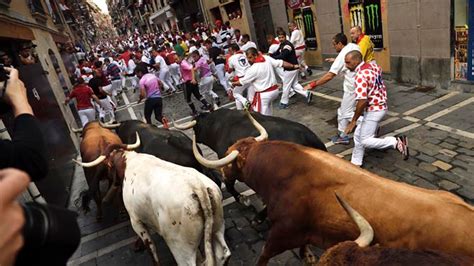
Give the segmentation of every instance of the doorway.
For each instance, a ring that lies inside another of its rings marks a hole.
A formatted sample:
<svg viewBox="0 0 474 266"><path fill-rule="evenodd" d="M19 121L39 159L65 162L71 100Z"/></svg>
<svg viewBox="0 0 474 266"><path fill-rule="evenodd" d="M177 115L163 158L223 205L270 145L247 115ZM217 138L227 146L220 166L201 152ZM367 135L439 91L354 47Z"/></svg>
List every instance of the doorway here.
<svg viewBox="0 0 474 266"><path fill-rule="evenodd" d="M257 38L256 43L260 51L268 51L268 45L266 39L267 34L274 33L275 31L270 8L268 0L251 0L250 3L251 5L252 15L254 19L254 26Z"/></svg>

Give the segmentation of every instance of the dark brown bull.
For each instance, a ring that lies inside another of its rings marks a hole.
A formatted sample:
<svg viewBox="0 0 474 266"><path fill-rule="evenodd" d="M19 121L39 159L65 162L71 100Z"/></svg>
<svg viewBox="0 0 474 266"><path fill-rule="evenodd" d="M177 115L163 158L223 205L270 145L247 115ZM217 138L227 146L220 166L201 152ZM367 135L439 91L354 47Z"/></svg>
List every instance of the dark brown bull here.
<svg viewBox="0 0 474 266"><path fill-rule="evenodd" d="M368 222L343 199L336 195L339 201L345 210L357 225L361 233L358 239L354 241L346 241L338 244L328 249L320 258L317 265L320 266L343 265L370 265L379 266L395 265L440 266L470 266L474 265L474 259L468 257L449 254L432 250L411 250L404 248L391 248L376 246L369 246L373 239L374 233L373 229Z"/></svg>
<svg viewBox="0 0 474 266"><path fill-rule="evenodd" d="M431 249L456 254L474 257L474 208L449 192L429 190L386 179L353 165L349 162L329 153L295 144L281 141L266 141L267 135L265 129L249 115L254 124L262 134L258 137L242 139L228 149L227 156L216 162L205 159L194 149L196 158L207 167L221 168L225 179L232 177L244 182L258 194L267 205L271 226L266 244L257 265L266 265L270 258L286 250L300 247L303 253L310 244L326 249L340 242L353 239L358 235L358 229L340 207L334 195L334 190L353 204L371 224L377 233L375 242L387 247L406 248L413 250Z"/></svg>
<svg viewBox="0 0 474 266"><path fill-rule="evenodd" d="M102 127L98 122L90 122L82 129L82 140L80 146L81 157L83 161L92 161L101 156L109 144L122 144L122 142L118 136L110 130ZM109 188L115 180L113 171L110 174L107 168L103 163L96 166L88 168L84 168L85 175L89 188L81 193L82 199L82 207L85 212L90 211L89 204L90 200L93 198L97 206L97 218L99 221L102 217L102 197L99 185L101 180L109 180Z"/></svg>

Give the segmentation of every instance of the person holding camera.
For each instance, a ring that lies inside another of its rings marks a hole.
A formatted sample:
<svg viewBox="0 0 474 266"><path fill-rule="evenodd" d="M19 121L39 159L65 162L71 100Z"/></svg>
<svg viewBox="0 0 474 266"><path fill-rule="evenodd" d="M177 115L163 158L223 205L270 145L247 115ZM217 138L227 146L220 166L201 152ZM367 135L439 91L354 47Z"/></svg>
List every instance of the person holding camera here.
<svg viewBox="0 0 474 266"><path fill-rule="evenodd" d="M39 125L39 121L34 117L32 107L29 105L25 86L19 78L17 69L0 67L0 90L0 105L10 107L14 117L12 140L0 140L0 265L64 265L80 243L80 233L77 221L77 214L66 209L50 205L31 202L21 204L16 200L26 189L30 181L37 181L46 177L48 168L46 153L46 146Z"/></svg>

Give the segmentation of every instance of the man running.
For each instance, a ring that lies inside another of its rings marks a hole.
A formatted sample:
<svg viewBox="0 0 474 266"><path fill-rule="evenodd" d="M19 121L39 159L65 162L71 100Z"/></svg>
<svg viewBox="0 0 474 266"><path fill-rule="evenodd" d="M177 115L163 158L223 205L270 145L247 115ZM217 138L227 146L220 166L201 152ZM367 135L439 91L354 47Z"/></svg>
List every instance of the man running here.
<svg viewBox="0 0 474 266"><path fill-rule="evenodd" d="M84 78L78 78L78 83L73 89L69 96L65 100L65 104L68 104L71 99L76 98L77 102L77 107L79 116L83 127L89 122L95 120L95 111L92 104L91 100L94 100L100 106L100 101L98 97L94 93L92 89L85 83Z"/></svg>
<svg viewBox="0 0 474 266"><path fill-rule="evenodd" d="M294 45L296 54L298 61L299 64L304 67L305 70L308 74L310 76L312 75L312 71L306 64L304 60L304 55L306 47L305 42L304 36L300 29L298 29L297 24L294 22L289 22L288 25L290 32L291 36L290 37L290 42ZM305 77L305 73L303 71L301 76Z"/></svg>
<svg viewBox="0 0 474 266"><path fill-rule="evenodd" d="M135 72L138 78L140 78L139 84L140 88L140 94L139 99L137 103L141 102L145 97L144 115L147 123L152 125L151 116L154 112L155 118L158 122L163 123L162 110L162 106L163 108L161 93L160 89L162 85L161 81L157 78L155 74L149 73L146 64L141 63L135 68Z"/></svg>
<svg viewBox="0 0 474 266"><path fill-rule="evenodd" d="M232 73L233 76L232 81L237 81L244 76L247 70L250 66L245 55L240 49L239 44L233 43L235 44L231 44L230 49L231 55L228 60L228 73ZM233 95L235 99L236 107L237 110L248 109L250 103L243 95L244 91L248 88L247 94L253 93L253 89L249 88L253 85L249 84L244 86L235 86L233 90Z"/></svg>
<svg viewBox="0 0 474 266"><path fill-rule="evenodd" d="M354 165L361 166L363 163L363 159L366 148L375 149L380 149L393 148L398 150L402 155L403 160L407 160L409 156L408 144L408 140L406 136L376 138L375 134L378 124L383 118L387 110L387 95L386 88L382 79L382 71L380 67L373 62L369 63L364 62L362 55L359 51L350 51L345 57L345 63L347 68L352 71L356 72L355 80L356 108L354 115L351 121L347 126L345 130L345 134L349 134L353 131L360 116L364 114L362 121L358 126L354 134L354 146L351 161Z"/></svg>

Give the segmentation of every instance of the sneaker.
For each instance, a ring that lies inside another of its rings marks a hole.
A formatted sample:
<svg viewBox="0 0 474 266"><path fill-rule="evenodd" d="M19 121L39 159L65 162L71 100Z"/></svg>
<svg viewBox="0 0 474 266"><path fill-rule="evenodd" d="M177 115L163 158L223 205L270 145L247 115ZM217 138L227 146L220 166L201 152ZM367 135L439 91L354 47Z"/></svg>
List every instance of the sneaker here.
<svg viewBox="0 0 474 266"><path fill-rule="evenodd" d="M244 107L244 110L250 110L251 104L248 100L244 105L243 109Z"/></svg>
<svg viewBox="0 0 474 266"><path fill-rule="evenodd" d="M396 148L402 155L403 160L407 160L409 156L408 141L407 137L403 135L401 136L396 137L397 141Z"/></svg>
<svg viewBox="0 0 474 266"><path fill-rule="evenodd" d="M218 107L221 105L220 99L218 98L214 98L214 100Z"/></svg>
<svg viewBox="0 0 474 266"><path fill-rule="evenodd" d="M314 73L312 71L308 66L307 70L306 70L308 75L310 76Z"/></svg>
<svg viewBox="0 0 474 266"><path fill-rule="evenodd" d="M306 101L307 105L311 105L310 104L312 100L313 95L309 90L307 94Z"/></svg>
<svg viewBox="0 0 474 266"><path fill-rule="evenodd" d="M288 104L280 103L279 105L279 109L286 109L290 106Z"/></svg>
<svg viewBox="0 0 474 266"><path fill-rule="evenodd" d="M350 140L348 136L341 137L337 135L332 138L331 137L331 141L335 144L341 144L346 145L350 144Z"/></svg>
<svg viewBox="0 0 474 266"><path fill-rule="evenodd" d="M291 98L296 95L295 91L294 90L290 90L289 97L290 98Z"/></svg>

